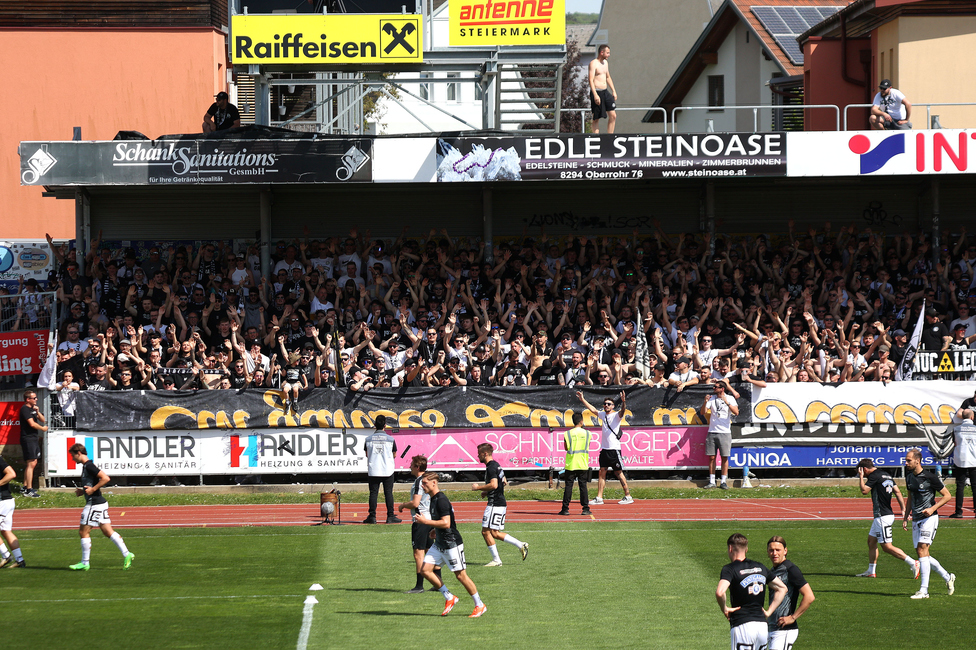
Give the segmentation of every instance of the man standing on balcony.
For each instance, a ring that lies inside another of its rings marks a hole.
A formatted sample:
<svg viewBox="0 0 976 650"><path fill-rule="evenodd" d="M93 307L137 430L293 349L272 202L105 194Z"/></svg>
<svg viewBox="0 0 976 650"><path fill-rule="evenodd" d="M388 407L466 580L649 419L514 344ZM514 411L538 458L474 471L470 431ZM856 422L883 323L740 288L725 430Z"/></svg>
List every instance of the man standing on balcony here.
<svg viewBox="0 0 976 650"><path fill-rule="evenodd" d="M608 61L610 54L610 47L606 44L599 46L597 58L589 62L588 75L588 80L591 96L592 116L591 129L593 133L599 133L599 119L607 117L607 133L614 133L616 114L616 104L617 94L610 74Z"/></svg>
<svg viewBox="0 0 976 650"><path fill-rule="evenodd" d="M872 130L911 130L913 124L909 121L913 107L904 94L897 89L892 88L891 80L883 79L879 85L879 92L875 95L869 118Z"/></svg>

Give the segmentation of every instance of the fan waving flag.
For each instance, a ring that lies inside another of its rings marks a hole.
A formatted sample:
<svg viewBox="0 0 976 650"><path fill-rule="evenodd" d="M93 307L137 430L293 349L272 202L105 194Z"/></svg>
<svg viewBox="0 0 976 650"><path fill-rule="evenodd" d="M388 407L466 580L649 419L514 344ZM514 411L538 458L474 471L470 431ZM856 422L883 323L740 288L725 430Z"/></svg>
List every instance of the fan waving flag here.
<svg viewBox="0 0 976 650"><path fill-rule="evenodd" d="M56 330L49 336L49 354L44 366L39 375L37 383L38 387L53 391L57 381L57 354L58 338Z"/></svg>
<svg viewBox="0 0 976 650"><path fill-rule="evenodd" d="M650 375L650 357L644 325L639 308L636 309L636 336L635 365L641 379L647 379Z"/></svg>
<svg viewBox="0 0 976 650"><path fill-rule="evenodd" d="M926 308L924 298L919 316L903 358L896 370L895 381L911 380L914 369L914 362L920 343L921 336L924 325L924 316Z"/></svg>

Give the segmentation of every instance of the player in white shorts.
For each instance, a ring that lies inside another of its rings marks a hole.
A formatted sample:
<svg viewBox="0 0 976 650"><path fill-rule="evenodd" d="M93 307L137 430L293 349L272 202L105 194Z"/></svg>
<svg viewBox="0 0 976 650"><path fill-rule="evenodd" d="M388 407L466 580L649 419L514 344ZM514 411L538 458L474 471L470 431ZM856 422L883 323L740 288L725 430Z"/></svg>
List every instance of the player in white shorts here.
<svg viewBox="0 0 976 650"><path fill-rule="evenodd" d="M75 444L68 450L73 460L82 466L81 476L84 487L75 489L76 496L85 496L86 504L83 510L79 528L82 550L81 562L68 567L73 570L89 571L91 544L90 532L92 528L97 526L118 548L123 556L123 569L129 569L135 556L129 552L121 536L113 530L109 516L107 502L99 490L111 480L107 474L101 470L88 458L85 446L81 444Z"/></svg>
<svg viewBox="0 0 976 650"><path fill-rule="evenodd" d="M18 538L13 532L12 521L15 505L15 500L11 494L9 482L16 477L16 472L0 456L0 535L10 547L9 551L4 543L0 540L0 567L9 566L13 568L22 568L26 566L20 547Z"/></svg>
<svg viewBox="0 0 976 650"><path fill-rule="evenodd" d="M872 458L863 458L857 466L860 490L864 495L871 494L873 521L868 537L869 561L867 570L857 577L876 578L876 569L879 556L879 543L881 550L907 564L914 578L918 579L920 574L920 563L892 544L893 536L892 531L894 515L891 505L892 496L896 499L903 513L906 509L905 502L899 489L891 475L883 468L875 467Z"/></svg>
<svg viewBox="0 0 976 650"><path fill-rule="evenodd" d="M487 497L487 505L483 514L482 527L482 533L493 559L485 565L490 567L501 566L502 563L495 540L502 541L511 544L520 550L522 559L526 559L528 551L528 543L520 541L513 536L503 532L507 510L507 502L504 495L504 487L507 482L504 472L499 463L493 460L493 445L486 443L481 443L477 448L479 460L486 465L486 475L484 484L472 484L472 490L481 492L483 496Z"/></svg>
<svg viewBox="0 0 976 650"><path fill-rule="evenodd" d="M920 589L910 598L920 599L929 598L928 589L930 573L933 568L946 582L948 595L953 595L956 575L945 570L939 561L930 555L930 547L934 540L938 527L938 509L951 499L951 495L939 476L930 470L925 470L921 463L921 451L913 448L906 453L905 462L908 496L907 505L903 519L903 528L907 529L908 518L912 519L912 534L919 558L921 578Z"/></svg>

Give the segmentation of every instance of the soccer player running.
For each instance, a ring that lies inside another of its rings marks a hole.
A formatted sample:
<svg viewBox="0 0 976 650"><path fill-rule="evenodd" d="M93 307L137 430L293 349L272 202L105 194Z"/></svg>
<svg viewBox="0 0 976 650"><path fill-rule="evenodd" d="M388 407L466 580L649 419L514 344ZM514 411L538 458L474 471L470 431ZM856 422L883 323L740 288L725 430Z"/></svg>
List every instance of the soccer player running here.
<svg viewBox="0 0 976 650"><path fill-rule="evenodd" d="M903 551L892 544L892 531L894 516L891 506L891 497L894 495L903 513L907 511L902 494L889 473L875 466L872 459L866 458L858 462L857 470L861 494L871 493L874 519L868 536L869 562L867 570L856 577L876 578L876 567L879 556L878 545L879 541L882 550L896 558L905 562L913 573L914 578L918 580L920 573L920 562L910 557Z"/></svg>
<svg viewBox="0 0 976 650"><path fill-rule="evenodd" d="M422 476L426 472L428 461L427 456L417 455L411 458L410 470L415 479L410 492L412 500L399 504L399 513L406 509L410 509L413 515L420 515L426 518L430 516L430 497L423 489L421 485ZM428 525L419 524L414 517L411 530L413 553L416 565L416 584L414 588L405 592L409 594L423 593L423 563L425 554L433 542L431 534L433 529ZM440 566L435 566L434 571L438 578L441 578Z"/></svg>
<svg viewBox="0 0 976 650"><path fill-rule="evenodd" d="M429 518L419 514L414 515L414 521L420 524L433 527L435 535L435 542L425 554L423 568L424 577L445 596L445 607L441 615L448 615L460 599L450 592L442 580L435 572L436 566L449 566L474 601L475 607L470 617L481 617L486 611L486 605L482 602L475 584L466 573L463 540L457 529L453 508L447 496L439 490L437 473L427 472L421 478L422 489L430 498L430 514Z"/></svg>
<svg viewBox="0 0 976 650"><path fill-rule="evenodd" d="M487 496L487 504L484 512L482 524L482 534L491 553L493 559L484 566L488 567L503 566L494 540L504 541L518 548L524 562L528 552L528 544L517 539L513 536L503 532L507 510L507 502L504 495L504 487L507 482L504 472L497 461L493 460L493 446L488 443L481 443L477 448L479 460L486 465L485 484L472 484L472 490L481 492L483 496Z"/></svg>
<svg viewBox="0 0 976 650"><path fill-rule="evenodd" d="M938 561L930 555L930 547L937 532L939 520L938 509L951 499L951 495L937 474L921 466L921 452L918 448L907 451L905 459L906 475L906 485L908 492L907 504L903 517L903 528L907 530L907 522L911 517L913 541L919 557L921 580L920 589L910 598L920 599L929 598L928 589L931 568L935 569L946 582L948 594L953 596L956 576L946 571ZM941 497L936 501L936 493Z"/></svg>
<svg viewBox="0 0 976 650"><path fill-rule="evenodd" d="M786 584L787 592L780 604L768 619L768 650L791 650L798 636L797 619L806 611L815 599L814 592L798 567L786 558L788 551L785 539L780 536L773 536L767 543L767 553L773 564L771 574Z"/></svg>
<svg viewBox="0 0 976 650"><path fill-rule="evenodd" d="M716 592L716 598L720 609L731 625L731 648L752 648L756 650L766 648L768 639L767 619L780 605L787 592L786 585L761 563L747 559L748 541L744 535L736 532L727 539L729 563L722 568ZM768 589L772 591L768 610L763 609Z"/></svg>
<svg viewBox="0 0 976 650"><path fill-rule="evenodd" d="M18 539L12 531L12 520L15 507L15 501L10 490L10 481L16 477L16 471L0 456L0 535L6 543L0 542L0 568L7 566L11 568L25 568L26 564L21 551ZM10 546L9 552L6 544Z"/></svg>
<svg viewBox="0 0 976 650"><path fill-rule="evenodd" d="M631 504L635 501L631 496L623 469L620 441L622 437L622 418L626 408L626 392L620 391L621 406L619 411L615 410L615 402L611 397L604 398L603 410L599 410L585 399L581 391L577 391L576 396L586 409L596 414L601 423L601 450L599 458L598 494L590 503L594 505L602 505L607 473L607 469L612 469L616 477L620 482L624 491L625 497L617 502L621 504Z"/></svg>
<svg viewBox="0 0 976 650"><path fill-rule="evenodd" d="M79 529L82 551L81 562L68 567L73 570L89 571L90 567L89 561L91 549L90 530L95 526L99 527L103 534L116 544L123 556L123 569L129 569L135 556L127 548L121 536L113 530L109 516L107 500L101 495L100 489L112 480L87 457L85 445L76 444L68 448L74 462L83 466L81 476L84 487L75 489L76 496L85 496L86 504L83 510Z"/></svg>

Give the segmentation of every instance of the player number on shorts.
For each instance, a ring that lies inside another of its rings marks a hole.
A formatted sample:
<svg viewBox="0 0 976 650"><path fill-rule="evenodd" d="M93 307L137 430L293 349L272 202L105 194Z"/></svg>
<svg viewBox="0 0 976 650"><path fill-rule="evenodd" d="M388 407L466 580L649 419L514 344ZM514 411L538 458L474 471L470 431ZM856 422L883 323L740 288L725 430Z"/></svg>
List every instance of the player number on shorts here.
<svg viewBox="0 0 976 650"><path fill-rule="evenodd" d="M885 539L890 540L894 539L893 538L892 533L892 526L888 525L890 526L884 526L884 533Z"/></svg>
<svg viewBox="0 0 976 650"><path fill-rule="evenodd" d="M490 517L490 528L498 529L504 526L505 514L497 512L493 512Z"/></svg>

